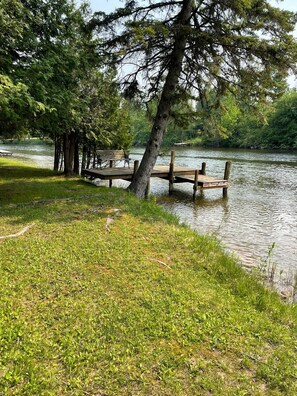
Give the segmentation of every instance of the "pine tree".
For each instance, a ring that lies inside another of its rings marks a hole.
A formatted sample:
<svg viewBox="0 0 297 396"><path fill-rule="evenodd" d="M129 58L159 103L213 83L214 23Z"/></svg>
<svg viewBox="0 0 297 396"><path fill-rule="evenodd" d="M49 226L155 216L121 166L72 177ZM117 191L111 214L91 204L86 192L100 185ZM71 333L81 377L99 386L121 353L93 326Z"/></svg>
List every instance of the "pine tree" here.
<svg viewBox="0 0 297 396"><path fill-rule="evenodd" d="M111 63L126 67L125 92L129 97L138 92L140 85L145 85L147 98L159 96L157 112L143 158L136 175L129 188L139 197L143 197L152 170L157 158L173 105L186 97L198 98L202 103L209 90L215 92L218 99L227 91L235 91L249 96L250 101L261 101L273 92L275 79L284 78L290 69L294 71L297 58L297 45L292 33L297 19L294 13L273 7L265 0L184 0L138 1L126 1L125 6L108 15L96 13L89 25L90 29L96 28L103 40L98 48L102 56L108 55Z"/></svg>

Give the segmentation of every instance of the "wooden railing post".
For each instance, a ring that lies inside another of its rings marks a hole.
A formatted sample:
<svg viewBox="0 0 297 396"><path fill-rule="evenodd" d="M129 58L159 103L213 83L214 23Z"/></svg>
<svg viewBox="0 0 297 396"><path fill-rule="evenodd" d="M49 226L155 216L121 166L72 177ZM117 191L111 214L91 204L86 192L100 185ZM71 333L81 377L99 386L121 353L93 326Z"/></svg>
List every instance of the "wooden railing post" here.
<svg viewBox="0 0 297 396"><path fill-rule="evenodd" d="M176 153L173 149L171 152L171 163L173 163L174 165L175 161Z"/></svg>
<svg viewBox="0 0 297 396"><path fill-rule="evenodd" d="M230 176L232 163L231 161L227 161L225 165L224 177L225 178L223 179L228 181ZM224 187L226 188L223 188L223 197L226 197L227 195L227 193L228 187Z"/></svg>

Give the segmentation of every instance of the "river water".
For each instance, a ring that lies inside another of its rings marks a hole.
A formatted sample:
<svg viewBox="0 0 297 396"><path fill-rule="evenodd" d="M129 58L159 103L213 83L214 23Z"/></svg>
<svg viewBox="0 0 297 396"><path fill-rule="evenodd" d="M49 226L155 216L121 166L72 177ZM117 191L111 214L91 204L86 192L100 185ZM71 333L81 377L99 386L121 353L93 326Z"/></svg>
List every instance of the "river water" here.
<svg viewBox="0 0 297 396"><path fill-rule="evenodd" d="M268 260L276 264L277 268L285 274L294 274L297 270L297 152L288 152L224 149L213 149L178 147L176 151L176 165L201 168L201 162L206 162L206 174L223 179L225 163L229 159L233 162L227 199L223 198L221 189L206 190L202 193L198 193L196 201L192 200L193 187L189 184L177 184L173 195L168 197L168 182L152 178L151 191L157 198L158 203L171 212L177 215L182 221L200 233L214 234L220 239L227 249L235 252L240 258L244 266L251 267L261 265L267 258L270 248L274 246ZM53 147L45 144L16 145L0 144L0 148L12 151L15 157L33 162L38 165L51 168L53 163ZM131 159L141 159L144 150L135 148L131 150ZM158 164L170 164L170 152L166 152L159 160ZM126 186L125 182L119 182L118 186Z"/></svg>

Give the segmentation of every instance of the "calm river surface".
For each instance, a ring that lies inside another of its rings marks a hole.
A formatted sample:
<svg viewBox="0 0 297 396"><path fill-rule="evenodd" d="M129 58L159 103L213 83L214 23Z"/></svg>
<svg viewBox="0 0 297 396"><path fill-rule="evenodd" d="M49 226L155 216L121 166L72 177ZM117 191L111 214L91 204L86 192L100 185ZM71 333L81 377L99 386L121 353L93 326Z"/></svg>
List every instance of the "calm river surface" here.
<svg viewBox="0 0 297 396"><path fill-rule="evenodd" d="M210 176L223 177L225 162L230 159L233 163L228 198L222 199L222 189L207 190L198 194L196 202L192 201L192 185L182 184L175 185L175 192L172 197L168 197L168 182L152 178L151 192L156 195L159 203L165 208L179 217L181 221L187 224L200 233L213 233L222 241L226 248L234 251L241 259L246 267L258 265L267 257L270 247L275 244L271 258L278 268L287 273L297 272L297 152L282 152L224 149L207 149L178 147L176 151L176 165L200 168L203 161L207 163L206 171ZM33 162L39 166L52 168L53 158L53 148L44 144L16 145L0 144L0 148L12 151L16 157ZM132 159L141 159L144 149L132 148L131 153ZM160 158L159 164L168 164L170 160L170 152ZM125 182L119 182L119 186L124 186Z"/></svg>

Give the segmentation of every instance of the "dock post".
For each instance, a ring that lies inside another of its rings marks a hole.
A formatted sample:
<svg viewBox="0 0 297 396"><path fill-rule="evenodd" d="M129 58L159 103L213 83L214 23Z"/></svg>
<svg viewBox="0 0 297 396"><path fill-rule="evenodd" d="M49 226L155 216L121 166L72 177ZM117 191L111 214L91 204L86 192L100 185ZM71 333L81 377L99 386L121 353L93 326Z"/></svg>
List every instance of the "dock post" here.
<svg viewBox="0 0 297 396"><path fill-rule="evenodd" d="M113 166L113 160L110 160L109 167L112 168ZM109 179L109 187L112 187L112 179Z"/></svg>
<svg viewBox="0 0 297 396"><path fill-rule="evenodd" d="M175 155L175 151L171 151L171 160L169 168L169 195L171 195L173 191L174 187L174 169Z"/></svg>
<svg viewBox="0 0 297 396"><path fill-rule="evenodd" d="M194 182L193 191L193 199L194 201L196 197L196 193L198 188L198 178L199 170L195 170Z"/></svg>
<svg viewBox="0 0 297 396"><path fill-rule="evenodd" d="M231 161L227 161L225 165L224 180L227 180L228 182L230 175L231 171L231 167L232 163ZM226 188L223 188L223 197L227 197L227 193L228 187L224 187Z"/></svg>
<svg viewBox="0 0 297 396"><path fill-rule="evenodd" d="M201 174L204 175L206 175L206 162L202 162Z"/></svg>
<svg viewBox="0 0 297 396"><path fill-rule="evenodd" d="M176 153L173 149L171 152L171 163L174 163L175 161Z"/></svg>

